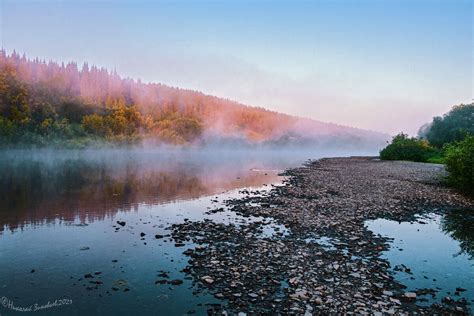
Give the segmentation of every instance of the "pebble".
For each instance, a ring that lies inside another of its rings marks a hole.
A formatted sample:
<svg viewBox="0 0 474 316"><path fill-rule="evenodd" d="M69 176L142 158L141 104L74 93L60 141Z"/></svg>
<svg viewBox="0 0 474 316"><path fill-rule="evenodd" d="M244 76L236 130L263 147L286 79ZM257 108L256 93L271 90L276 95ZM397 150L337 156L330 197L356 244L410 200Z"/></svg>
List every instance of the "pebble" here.
<svg viewBox="0 0 474 316"><path fill-rule="evenodd" d="M210 291L216 298L223 299L223 308L234 315L242 311L242 306L246 307L249 314L314 314L352 314L369 315L377 313L388 314L442 314L455 308L445 305L425 307L416 304L416 293L409 292L403 293L404 286L397 282L390 273L390 264L380 256L389 246L391 239L369 232L363 223L368 219L387 217L405 221L420 212L420 201L425 201L422 205L442 209L446 207L473 205L468 200L441 186L434 186L442 171L438 166L406 162L390 162L361 157L323 159L308 163L302 167L284 171L287 178L282 186L276 186L268 193L253 194L249 191L243 193L248 195L242 198L225 201L227 208L246 219L237 225L220 223L207 219L170 225L175 246L196 245L194 249L188 249L182 253L188 257L188 265L183 271L201 286L199 291ZM271 223L283 228L281 234L262 235ZM399 270L411 274L409 267L400 265Z"/></svg>

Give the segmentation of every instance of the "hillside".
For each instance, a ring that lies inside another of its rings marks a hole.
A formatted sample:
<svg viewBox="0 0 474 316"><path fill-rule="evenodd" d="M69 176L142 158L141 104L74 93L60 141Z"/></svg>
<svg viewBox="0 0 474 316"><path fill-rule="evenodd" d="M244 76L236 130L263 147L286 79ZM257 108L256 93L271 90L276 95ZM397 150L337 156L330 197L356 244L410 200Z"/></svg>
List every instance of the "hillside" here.
<svg viewBox="0 0 474 316"><path fill-rule="evenodd" d="M31 60L14 52L9 55L0 50L0 137L3 144L47 144L67 140L79 140L86 142L90 140L127 141L147 140L154 143L185 144L197 144L230 141L254 144L327 143L376 146L383 144L387 137L379 133L283 114L256 107L247 106L230 100L204 94L200 92L176 88L156 83L146 83L129 78L123 78L114 72L84 64L80 70L76 63L45 62L38 59Z"/></svg>

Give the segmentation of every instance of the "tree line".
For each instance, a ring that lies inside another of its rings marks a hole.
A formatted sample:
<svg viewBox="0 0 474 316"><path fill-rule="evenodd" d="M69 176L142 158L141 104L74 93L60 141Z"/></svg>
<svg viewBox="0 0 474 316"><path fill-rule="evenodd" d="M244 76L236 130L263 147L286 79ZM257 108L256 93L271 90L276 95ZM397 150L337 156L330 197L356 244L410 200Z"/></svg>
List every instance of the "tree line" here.
<svg viewBox="0 0 474 316"><path fill-rule="evenodd" d="M409 137L407 134L401 133L393 137L392 141L379 153L382 160L404 160L421 162L442 163L446 164L449 175L447 179L450 184L469 194L474 195L474 103L454 106L451 110L442 117L434 117L432 122L426 124L421 127L417 137Z"/></svg>
<svg viewBox="0 0 474 316"><path fill-rule="evenodd" d="M210 136L240 138L255 142L259 142L306 137L332 136L341 138L354 137L362 141L369 138L380 136L363 130L310 120L306 120L256 107L246 106L230 100L207 95L196 91L179 89L155 83L146 83L129 78L122 78L115 72L85 64L80 68L74 61L67 64L26 58L13 51L10 55L1 49L0 54L0 139L2 144L50 144L58 142L86 143L95 140L122 141L131 142L148 137L159 142L175 144L191 144Z"/></svg>

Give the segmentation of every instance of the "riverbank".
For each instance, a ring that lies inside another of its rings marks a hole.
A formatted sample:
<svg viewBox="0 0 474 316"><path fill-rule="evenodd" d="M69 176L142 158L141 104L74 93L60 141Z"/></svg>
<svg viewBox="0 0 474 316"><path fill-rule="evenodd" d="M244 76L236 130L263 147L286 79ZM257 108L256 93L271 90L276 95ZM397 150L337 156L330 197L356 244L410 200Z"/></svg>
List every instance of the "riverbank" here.
<svg viewBox="0 0 474 316"><path fill-rule="evenodd" d="M364 224L368 219L385 218L403 221L414 219L416 214L461 209L474 209L474 202L442 186L440 182L445 173L443 165L377 160L372 158L354 157L322 159L285 172L288 177L283 186L276 186L269 193L255 194L249 191L245 198L227 201L228 208L240 215L259 217L249 223L225 225L208 220L172 225L172 236L178 246L186 245L191 246L184 253L190 258L188 265L183 271L191 277L200 291L209 292L224 303L211 308L216 312L244 312L248 314L276 313L313 314L333 312L348 313L377 313L400 314L411 312L430 314L437 312L469 314L467 302L451 300L428 307L416 305L417 293L409 292L391 275L389 262L381 258L381 253L389 248L389 238L371 233ZM266 224L271 218L286 228L267 231ZM217 213L223 209L210 210Z"/></svg>

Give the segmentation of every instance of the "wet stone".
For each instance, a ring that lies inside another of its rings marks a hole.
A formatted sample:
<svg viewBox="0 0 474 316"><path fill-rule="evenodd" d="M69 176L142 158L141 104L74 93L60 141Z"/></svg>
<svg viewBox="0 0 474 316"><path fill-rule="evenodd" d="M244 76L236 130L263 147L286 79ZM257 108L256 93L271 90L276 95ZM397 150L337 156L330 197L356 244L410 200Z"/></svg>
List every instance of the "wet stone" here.
<svg viewBox="0 0 474 316"><path fill-rule="evenodd" d="M434 185L440 173L439 168L427 164L384 162L365 157L324 159L310 162L301 167L285 171L286 179L282 186L275 186L269 191L256 194L244 189L244 198L223 201L227 209L243 218L242 222L226 224L206 219L199 221L189 220L169 227L176 247L194 243L194 248L183 251L188 265L181 271L196 284L196 293L210 293L224 305L212 309L213 315L246 313L250 315L269 314L325 315L330 314L356 315L391 314L404 315L416 313L420 315L447 314L464 306L449 300L437 305L421 306L417 304L417 293L408 291L392 277L389 262L381 257L382 253L389 248L390 238L373 234L363 223L368 219L387 217L403 220L411 218L427 205L438 208L471 205L469 201L441 186ZM409 267L401 264L394 269L408 274L412 273ZM158 280L163 285L167 280ZM280 229L270 229L275 225Z"/></svg>

